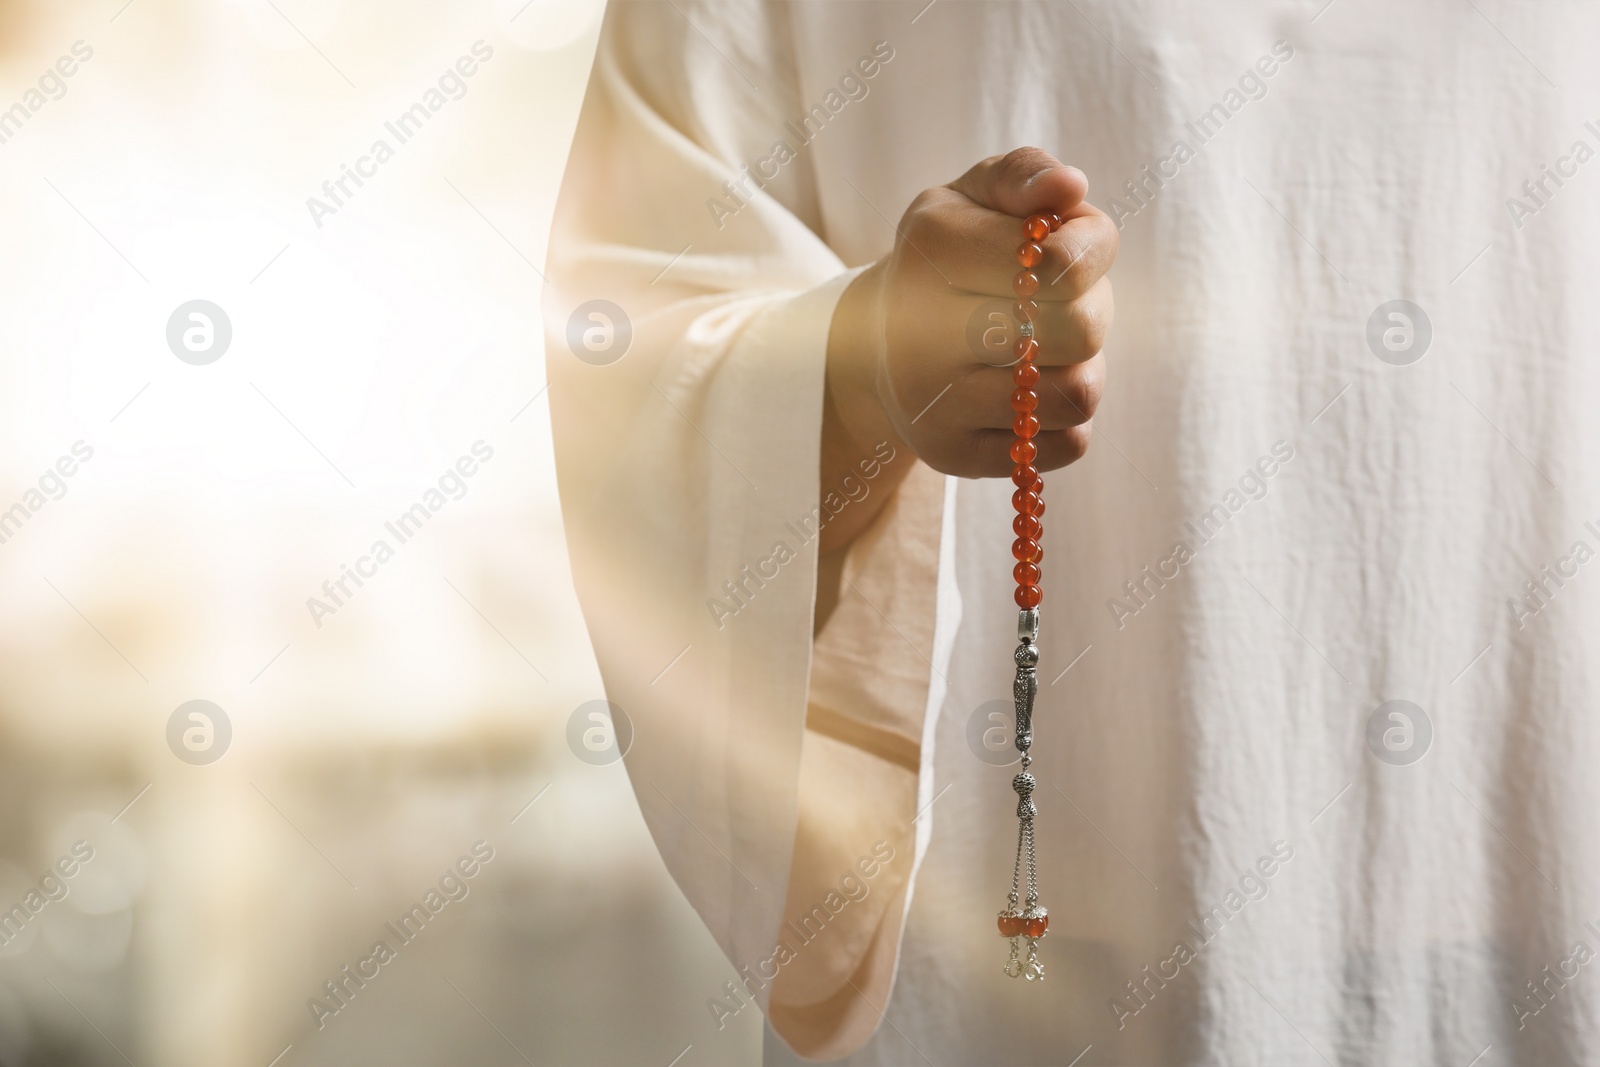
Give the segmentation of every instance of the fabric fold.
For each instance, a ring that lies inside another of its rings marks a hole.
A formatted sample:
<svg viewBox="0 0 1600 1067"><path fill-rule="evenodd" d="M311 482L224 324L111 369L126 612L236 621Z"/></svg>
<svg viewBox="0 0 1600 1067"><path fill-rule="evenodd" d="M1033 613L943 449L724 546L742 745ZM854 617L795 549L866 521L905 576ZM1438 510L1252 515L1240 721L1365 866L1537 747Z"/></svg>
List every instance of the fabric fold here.
<svg viewBox="0 0 1600 1067"><path fill-rule="evenodd" d="M791 163L759 189L745 182L731 201L723 184L769 147L784 101L721 110L697 106L713 82L735 92L733 69L690 83L670 80L648 57L674 47L716 58L691 25L699 6L633 5L608 12L553 227L545 305L550 405L568 554L607 696L632 727L626 766L647 825L668 869L760 1006L802 1055L845 1055L869 1039L887 1002L909 890L932 648L944 479L920 467L850 551L844 575L851 588L812 648L819 531L833 514L887 488L873 483L893 449L886 441L865 452L848 485L818 484L827 339L837 298L855 275L807 223L817 215L808 159ZM736 20L702 25L731 56L791 64L783 20L763 20L740 37ZM709 209L699 218L681 206L704 201Z"/></svg>

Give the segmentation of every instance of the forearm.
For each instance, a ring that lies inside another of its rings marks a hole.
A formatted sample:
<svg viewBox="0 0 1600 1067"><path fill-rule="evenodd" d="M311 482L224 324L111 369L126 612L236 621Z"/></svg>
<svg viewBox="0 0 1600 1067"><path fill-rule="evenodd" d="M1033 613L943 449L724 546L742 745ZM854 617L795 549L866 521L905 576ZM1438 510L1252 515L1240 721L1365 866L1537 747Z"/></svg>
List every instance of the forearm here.
<svg viewBox="0 0 1600 1067"><path fill-rule="evenodd" d="M820 454L820 496L825 503L831 493L851 502L830 518L819 538L818 587L815 629L819 631L838 601L844 559L852 542L873 523L915 463L915 455L896 430L879 397L878 369L881 352L881 267L875 264L852 281L836 305L828 342Z"/></svg>

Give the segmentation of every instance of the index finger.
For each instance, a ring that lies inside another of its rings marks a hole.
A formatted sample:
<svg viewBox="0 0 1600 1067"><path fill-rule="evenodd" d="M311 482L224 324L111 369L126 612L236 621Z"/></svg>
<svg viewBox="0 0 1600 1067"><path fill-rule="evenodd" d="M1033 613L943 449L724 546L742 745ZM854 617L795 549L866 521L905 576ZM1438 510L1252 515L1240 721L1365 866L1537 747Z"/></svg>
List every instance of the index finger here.
<svg viewBox="0 0 1600 1067"><path fill-rule="evenodd" d="M1006 215L1024 218L1034 214L1054 212L1063 218L1081 202L1087 191L1087 179L1081 170L1064 164L1044 150L1034 147L1021 147L999 156L993 156L979 162L948 186L979 205Z"/></svg>
<svg viewBox="0 0 1600 1067"><path fill-rule="evenodd" d="M1118 231L1110 218L1085 200L1063 214L1060 227L1033 243L1020 232L1020 219L976 204L944 190L931 191L928 219L915 227L915 247L940 265L940 273L949 284L973 293L995 296L1013 295L1012 282L1019 271L1019 242L1037 245L1038 261L1030 268L1040 282L1033 299L1040 301L1076 300L1109 270L1118 252Z"/></svg>

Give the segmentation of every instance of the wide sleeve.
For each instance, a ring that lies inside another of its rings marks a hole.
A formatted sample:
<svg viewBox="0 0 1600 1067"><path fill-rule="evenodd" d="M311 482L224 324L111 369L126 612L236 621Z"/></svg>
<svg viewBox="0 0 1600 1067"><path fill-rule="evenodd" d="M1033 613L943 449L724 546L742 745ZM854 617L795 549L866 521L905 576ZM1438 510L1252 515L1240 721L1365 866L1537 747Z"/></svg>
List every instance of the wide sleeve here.
<svg viewBox="0 0 1600 1067"><path fill-rule="evenodd" d="M625 720L626 765L644 817L667 867L739 973L739 989L707 1006L719 1024L746 999L761 1005L779 1034L804 1056L833 1059L859 1048L876 1028L889 995L911 885L926 835L928 707L942 696L935 624L948 630L954 614L938 595L941 553L949 560L947 480L919 465L850 551L840 605L814 640L818 530L871 493L892 445L870 446L840 486L818 484L825 354L834 305L855 272L830 249L821 226L810 156L785 125L800 110L785 8L771 4L676 3L613 3L608 11L552 230L545 304L549 397L562 508L574 579L608 698Z"/></svg>

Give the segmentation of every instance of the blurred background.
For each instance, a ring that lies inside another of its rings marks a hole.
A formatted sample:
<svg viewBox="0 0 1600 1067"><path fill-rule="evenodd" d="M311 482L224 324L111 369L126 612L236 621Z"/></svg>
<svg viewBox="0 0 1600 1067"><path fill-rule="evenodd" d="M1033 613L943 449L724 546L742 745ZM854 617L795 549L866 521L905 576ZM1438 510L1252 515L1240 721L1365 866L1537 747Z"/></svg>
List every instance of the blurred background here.
<svg viewBox="0 0 1600 1067"><path fill-rule="evenodd" d="M734 975L657 860L616 753L565 557L549 442L539 305L546 236L603 9L590 0L0 0L0 549L0 1065L295 1066L318 1064L726 1064L759 1062L761 1020L753 1008L718 1024L706 1005Z"/></svg>

